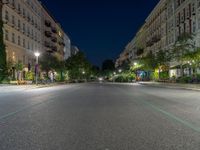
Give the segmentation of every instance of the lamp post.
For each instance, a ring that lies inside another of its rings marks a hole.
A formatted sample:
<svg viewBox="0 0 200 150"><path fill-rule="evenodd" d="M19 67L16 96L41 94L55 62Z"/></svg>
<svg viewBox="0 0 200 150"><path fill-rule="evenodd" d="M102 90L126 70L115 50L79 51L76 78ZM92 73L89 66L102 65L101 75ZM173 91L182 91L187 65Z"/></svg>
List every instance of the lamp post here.
<svg viewBox="0 0 200 150"><path fill-rule="evenodd" d="M38 85L38 64L39 62L38 61L40 54L39 52L35 52L34 54L36 58L35 72L35 77L36 85Z"/></svg>
<svg viewBox="0 0 200 150"><path fill-rule="evenodd" d="M86 77L85 76L86 72L84 71L82 71L83 77L84 82L86 82Z"/></svg>

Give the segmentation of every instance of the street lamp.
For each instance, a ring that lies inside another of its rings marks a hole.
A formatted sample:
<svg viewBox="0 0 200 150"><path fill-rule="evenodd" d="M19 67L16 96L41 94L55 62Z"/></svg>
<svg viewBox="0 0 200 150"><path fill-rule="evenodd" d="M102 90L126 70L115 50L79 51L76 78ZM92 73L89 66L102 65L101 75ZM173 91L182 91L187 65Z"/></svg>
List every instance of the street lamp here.
<svg viewBox="0 0 200 150"><path fill-rule="evenodd" d="M137 63L137 62L135 62L134 64L136 67Z"/></svg>
<svg viewBox="0 0 200 150"><path fill-rule="evenodd" d="M82 74L85 74L85 71L83 71Z"/></svg>
<svg viewBox="0 0 200 150"><path fill-rule="evenodd" d="M118 72L121 73L122 71L122 69L119 69Z"/></svg>
<svg viewBox="0 0 200 150"><path fill-rule="evenodd" d="M36 58L35 72L35 75L36 79L35 77L36 84L37 86L38 82L38 64L39 62L38 61L40 54L39 52L35 52L34 54Z"/></svg>

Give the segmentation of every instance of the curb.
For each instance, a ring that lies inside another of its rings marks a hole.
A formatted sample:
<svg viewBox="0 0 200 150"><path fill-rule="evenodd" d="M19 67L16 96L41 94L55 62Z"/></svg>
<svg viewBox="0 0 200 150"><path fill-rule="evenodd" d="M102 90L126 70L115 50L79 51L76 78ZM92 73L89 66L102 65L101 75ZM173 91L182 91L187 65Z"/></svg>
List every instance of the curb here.
<svg viewBox="0 0 200 150"><path fill-rule="evenodd" d="M195 88L185 87L177 86L169 85L165 85L151 84L142 83L138 83L138 84L146 86L157 87L162 88L175 89L189 90L196 91L200 91L200 88Z"/></svg>

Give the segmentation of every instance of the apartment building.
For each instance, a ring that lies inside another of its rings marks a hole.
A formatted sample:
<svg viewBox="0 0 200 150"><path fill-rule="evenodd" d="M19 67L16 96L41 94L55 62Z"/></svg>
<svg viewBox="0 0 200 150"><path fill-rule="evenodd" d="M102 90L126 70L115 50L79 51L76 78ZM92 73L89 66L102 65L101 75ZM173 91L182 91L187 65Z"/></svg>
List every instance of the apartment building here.
<svg viewBox="0 0 200 150"><path fill-rule="evenodd" d="M0 20L2 20L2 8L3 4L2 0L0 0Z"/></svg>
<svg viewBox="0 0 200 150"><path fill-rule="evenodd" d="M65 47L64 40L64 32L59 23L58 24L54 17L50 14L45 6L43 6L42 13L42 28L43 32L42 33L43 49L43 53L47 53L55 56L60 60L64 60L64 45Z"/></svg>
<svg viewBox="0 0 200 150"><path fill-rule="evenodd" d="M80 51L78 47L73 45L71 47L71 54L72 56L75 55Z"/></svg>
<svg viewBox="0 0 200 150"><path fill-rule="evenodd" d="M132 41L132 45L131 48L133 52L131 53L137 53L139 49L143 50L144 55L150 52L155 53L161 50L165 51L171 48L175 43L180 35L184 33L189 33L194 35L194 40L196 46L200 47L200 0L160 0L159 2L148 16L145 21L143 26L136 34L136 35ZM170 75L174 74L178 76L180 75L180 70L176 69L170 71ZM170 62L170 67L176 66L179 62ZM138 57L135 54L134 57L131 57L133 62ZM140 31L144 31L143 33ZM131 44L129 43L127 46Z"/></svg>
<svg viewBox="0 0 200 150"><path fill-rule="evenodd" d="M140 29L136 34L134 38L127 44L125 48L122 52L117 60L116 59L115 66L116 68L122 66L120 65L124 65L122 64L128 62L133 62L137 59L138 59L148 51L145 51L146 47L146 38L147 34L146 29L146 25L143 25Z"/></svg>
<svg viewBox="0 0 200 150"><path fill-rule="evenodd" d="M147 33L146 38L146 51L144 52L151 52L155 53L160 50L162 50L165 48L166 44L166 1L168 0L160 0L160 1L153 10L147 18L145 22L146 30Z"/></svg>
<svg viewBox="0 0 200 150"><path fill-rule="evenodd" d="M41 4L41 2L37 0L2 0L2 10L0 10L3 22L4 42L6 46L7 61L13 64L13 76L17 77L16 72L15 64L19 62L23 64L24 68L22 73L20 76L22 80L25 75L25 71L26 72L30 70L34 70L35 64L35 60L34 52L40 52L42 55L46 53L56 56L60 60L64 60L64 51L65 45L64 38L66 35L61 26L51 14L45 6Z"/></svg>
<svg viewBox="0 0 200 150"><path fill-rule="evenodd" d="M42 49L41 23L42 12L42 8L40 3L36 0L31 0L27 1L21 0L3 0L2 14L2 18L4 25L3 29L4 33L4 40L6 47L7 56L7 60L13 63L17 63L19 62L23 63L24 67L24 71L30 70L34 65L34 52L37 51L41 51Z"/></svg>
<svg viewBox="0 0 200 150"><path fill-rule="evenodd" d="M120 54L119 58L116 60L115 64L115 68L121 67L122 65L128 62L129 62L129 54L130 50L126 47L124 51Z"/></svg>
<svg viewBox="0 0 200 150"><path fill-rule="evenodd" d="M68 38L67 34L64 34L64 45L65 43L64 52L64 59L67 60L70 56L71 58L71 41L69 37Z"/></svg>

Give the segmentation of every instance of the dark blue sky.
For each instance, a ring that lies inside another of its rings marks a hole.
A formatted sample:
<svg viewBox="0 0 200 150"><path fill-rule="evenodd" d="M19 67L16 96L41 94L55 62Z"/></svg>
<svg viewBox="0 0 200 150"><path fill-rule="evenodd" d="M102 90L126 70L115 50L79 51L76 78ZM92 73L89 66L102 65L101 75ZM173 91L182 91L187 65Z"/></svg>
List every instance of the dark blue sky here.
<svg viewBox="0 0 200 150"><path fill-rule="evenodd" d="M115 59L120 53L126 45L134 36L139 27L144 23L144 21L153 8L158 2L160 0L41 0L62 26L71 39L73 44L78 46L81 50L85 52L90 61L94 64L100 65L104 59L110 58Z"/></svg>

